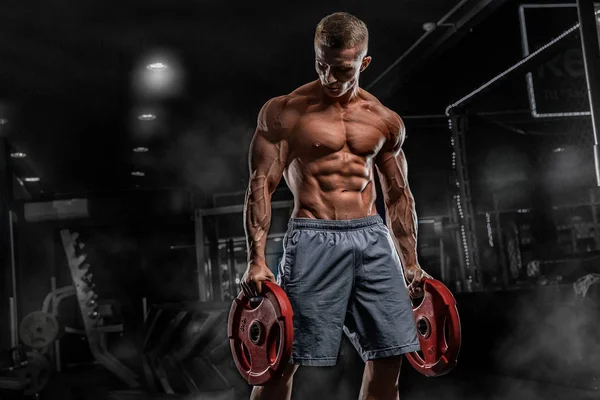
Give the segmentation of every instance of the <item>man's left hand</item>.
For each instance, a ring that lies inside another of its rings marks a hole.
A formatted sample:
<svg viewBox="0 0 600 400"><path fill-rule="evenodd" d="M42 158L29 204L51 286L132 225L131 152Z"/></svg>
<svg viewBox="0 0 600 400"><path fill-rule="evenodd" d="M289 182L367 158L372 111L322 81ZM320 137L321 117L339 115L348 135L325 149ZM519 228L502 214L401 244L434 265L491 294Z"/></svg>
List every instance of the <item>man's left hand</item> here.
<svg viewBox="0 0 600 400"><path fill-rule="evenodd" d="M404 268L405 277L408 283L408 287L409 293L412 298L419 298L424 295L423 286L423 280L428 278L429 279L434 279L427 273L417 264L417 265L408 266Z"/></svg>

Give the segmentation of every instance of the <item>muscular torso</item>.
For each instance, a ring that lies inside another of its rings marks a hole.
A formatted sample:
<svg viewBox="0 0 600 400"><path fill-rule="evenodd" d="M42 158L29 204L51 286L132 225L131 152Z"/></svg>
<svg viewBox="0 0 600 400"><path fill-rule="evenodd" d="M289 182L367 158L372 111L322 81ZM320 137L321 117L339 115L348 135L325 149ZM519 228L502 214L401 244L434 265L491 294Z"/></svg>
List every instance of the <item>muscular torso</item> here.
<svg viewBox="0 0 600 400"><path fill-rule="evenodd" d="M325 101L318 95L318 83L310 83L290 95L282 116L282 126L288 129L285 135L288 145L288 153L284 177L294 195L295 205L292 217L299 217L340 220L359 218L377 214L375 206L374 161L377 154L390 138L389 120L385 113L389 111L372 96L361 90L358 99L347 105L342 105Z"/></svg>

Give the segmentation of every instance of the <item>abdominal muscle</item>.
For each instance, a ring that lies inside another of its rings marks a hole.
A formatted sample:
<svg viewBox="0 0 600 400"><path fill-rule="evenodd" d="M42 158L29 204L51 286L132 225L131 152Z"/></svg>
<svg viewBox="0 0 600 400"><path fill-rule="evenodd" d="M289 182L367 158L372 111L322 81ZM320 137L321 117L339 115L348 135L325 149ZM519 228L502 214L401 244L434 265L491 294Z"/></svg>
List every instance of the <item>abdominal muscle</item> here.
<svg viewBox="0 0 600 400"><path fill-rule="evenodd" d="M314 160L308 160L295 159L288 167L285 174L285 179L294 196L294 208L291 218L308 218L330 220L344 220L361 218L378 214L375 205L376 193L373 181L372 164L370 159L343 152L338 152L327 157Z"/></svg>

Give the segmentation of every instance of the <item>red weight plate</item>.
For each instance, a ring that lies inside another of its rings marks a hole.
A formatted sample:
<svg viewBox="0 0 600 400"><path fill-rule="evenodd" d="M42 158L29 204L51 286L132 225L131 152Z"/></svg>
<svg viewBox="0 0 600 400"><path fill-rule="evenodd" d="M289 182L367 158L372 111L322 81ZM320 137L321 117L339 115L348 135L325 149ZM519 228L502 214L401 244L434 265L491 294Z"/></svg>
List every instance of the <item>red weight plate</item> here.
<svg viewBox="0 0 600 400"><path fill-rule="evenodd" d="M422 374L429 377L433 377L445 375L455 367L461 344L461 326L455 299L449 289L440 281L433 279L426 279L423 284L424 290L424 295L421 303L413 310L417 327L422 356L417 352L406 353L406 357L411 365Z"/></svg>
<svg viewBox="0 0 600 400"><path fill-rule="evenodd" d="M235 299L229 312L228 331L231 351L237 368L240 373L249 384L257 386L263 385L272 380L280 379L291 356L293 340L293 312L288 297L278 285L264 280L260 304L254 308L250 304L250 298L246 297L243 292Z"/></svg>

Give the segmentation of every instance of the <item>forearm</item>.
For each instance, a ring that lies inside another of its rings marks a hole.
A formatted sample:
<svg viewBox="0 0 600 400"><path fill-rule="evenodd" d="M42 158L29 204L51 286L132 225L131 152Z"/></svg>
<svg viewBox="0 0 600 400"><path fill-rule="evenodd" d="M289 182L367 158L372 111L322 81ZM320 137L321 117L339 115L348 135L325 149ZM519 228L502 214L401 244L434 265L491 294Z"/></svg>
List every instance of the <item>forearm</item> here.
<svg viewBox="0 0 600 400"><path fill-rule="evenodd" d="M417 264L417 243L418 221L415 206L414 198L409 190L406 188L392 199L386 200L386 204L387 224L392 234L397 251L401 258L404 266L411 266Z"/></svg>
<svg viewBox="0 0 600 400"><path fill-rule="evenodd" d="M268 189L267 180L266 176L258 176L254 173L250 178L249 186L246 195L244 211L245 229L246 234L248 262L265 262L265 248L271 221L271 193Z"/></svg>

